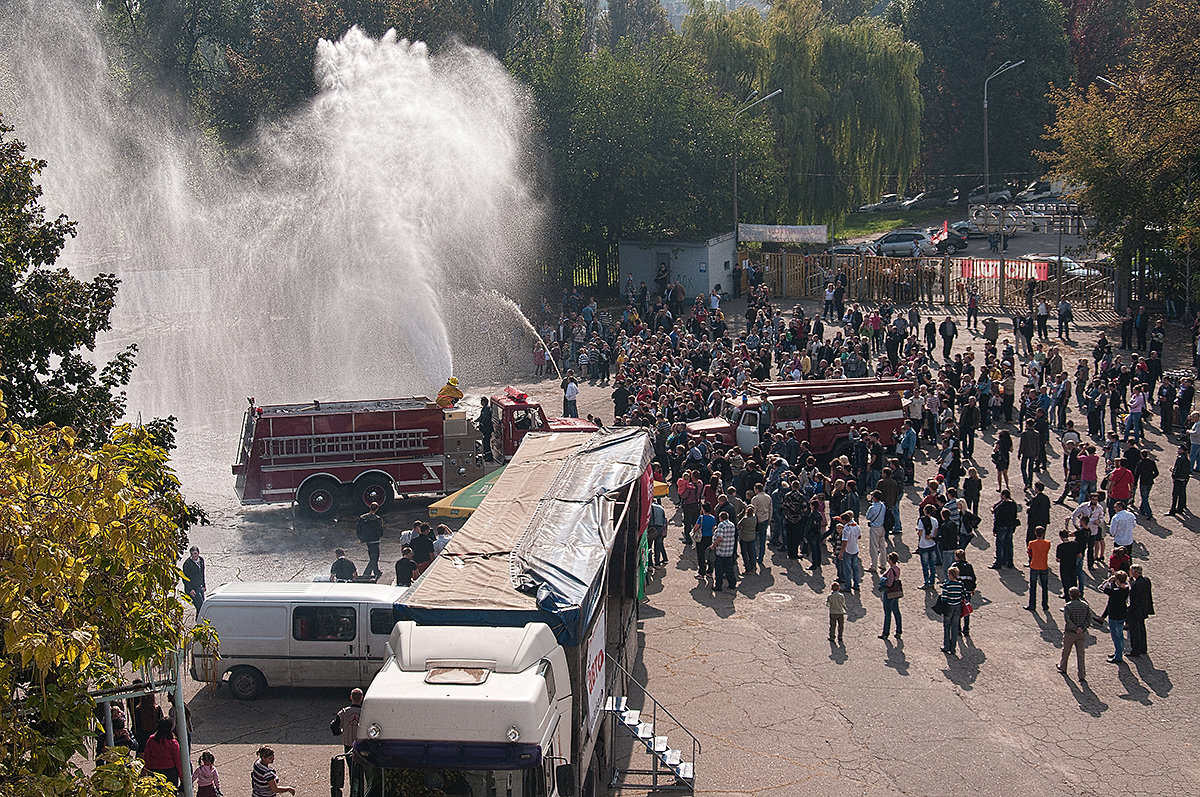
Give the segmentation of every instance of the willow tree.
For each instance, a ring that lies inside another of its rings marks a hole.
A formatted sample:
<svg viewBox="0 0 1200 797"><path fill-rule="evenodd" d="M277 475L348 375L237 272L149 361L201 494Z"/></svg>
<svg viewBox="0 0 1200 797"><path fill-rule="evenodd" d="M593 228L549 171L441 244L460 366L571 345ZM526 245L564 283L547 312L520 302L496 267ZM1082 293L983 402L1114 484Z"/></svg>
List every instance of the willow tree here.
<svg viewBox="0 0 1200 797"><path fill-rule="evenodd" d="M846 209L876 197L894 184L902 188L919 160L922 103L917 75L922 56L918 47L904 40L899 31L868 18L847 24L822 27L816 51L816 69L819 83L825 88L829 100L819 114L819 162L809 181L810 204L821 220L838 222Z"/></svg>

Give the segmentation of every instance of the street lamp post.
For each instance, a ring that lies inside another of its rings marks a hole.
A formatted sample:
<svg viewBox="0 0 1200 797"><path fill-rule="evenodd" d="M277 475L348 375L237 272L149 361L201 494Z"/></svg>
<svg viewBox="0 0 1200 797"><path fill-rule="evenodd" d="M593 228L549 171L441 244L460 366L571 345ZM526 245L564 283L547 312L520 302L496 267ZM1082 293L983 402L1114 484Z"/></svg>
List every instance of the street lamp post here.
<svg viewBox="0 0 1200 797"><path fill-rule="evenodd" d="M990 172L988 126L988 85L992 79L1025 63L1025 59L1015 62L1007 60L985 79L983 94L983 125L984 147L984 197L985 217L991 217L986 208L990 207ZM1002 247L999 271L998 275L1000 303L1002 307L1005 302L1005 284L1003 247L1004 233L1004 213L1001 209L997 234L1001 237Z"/></svg>
<svg viewBox="0 0 1200 797"><path fill-rule="evenodd" d="M778 89L767 96L755 99L758 91L754 90L742 107L735 111L734 117L733 166L733 213L734 235L734 258L738 257L739 236L738 189L737 144L737 130L736 123L738 116L755 106L782 94L782 89Z"/></svg>
<svg viewBox="0 0 1200 797"><path fill-rule="evenodd" d="M990 179L989 156L988 125L988 85L991 80L1006 72L1025 64L1025 59L1016 62L1006 61L985 79L983 95L983 125L984 147L984 171L985 205L990 204Z"/></svg>

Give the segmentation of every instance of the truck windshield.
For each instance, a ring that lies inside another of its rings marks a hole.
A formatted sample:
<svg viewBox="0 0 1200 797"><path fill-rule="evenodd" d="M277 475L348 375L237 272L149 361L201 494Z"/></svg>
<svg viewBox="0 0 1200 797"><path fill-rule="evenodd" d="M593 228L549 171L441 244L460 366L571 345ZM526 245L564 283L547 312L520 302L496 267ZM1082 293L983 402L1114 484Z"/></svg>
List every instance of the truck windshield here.
<svg viewBox="0 0 1200 797"><path fill-rule="evenodd" d="M354 773L349 797L537 797L540 780L535 770L382 769L358 760L352 768Z"/></svg>
<svg viewBox="0 0 1200 797"><path fill-rule="evenodd" d="M743 407L737 404L726 402L723 414L726 419L732 424L736 426L743 412Z"/></svg>

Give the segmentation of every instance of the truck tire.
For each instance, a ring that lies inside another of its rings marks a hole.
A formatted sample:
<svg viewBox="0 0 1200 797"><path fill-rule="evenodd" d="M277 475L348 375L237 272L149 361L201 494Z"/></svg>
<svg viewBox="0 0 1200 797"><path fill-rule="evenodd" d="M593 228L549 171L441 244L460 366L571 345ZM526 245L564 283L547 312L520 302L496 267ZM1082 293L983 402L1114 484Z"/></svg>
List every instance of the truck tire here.
<svg viewBox="0 0 1200 797"><path fill-rule="evenodd" d="M331 479L322 478L309 480L300 489L297 496L297 503L299 512L306 517L317 518L329 518L333 517L338 508L341 490L339 484Z"/></svg>
<svg viewBox="0 0 1200 797"><path fill-rule="evenodd" d="M385 512L393 502L395 493L392 480L377 474L371 474L360 478L347 489L348 505L351 511L358 514L368 511L371 503L375 502L379 503L379 512Z"/></svg>
<svg viewBox="0 0 1200 797"><path fill-rule="evenodd" d="M258 669L248 666L240 666L231 669L228 683L232 695L239 700L249 701L257 699L266 690L267 684L265 678Z"/></svg>

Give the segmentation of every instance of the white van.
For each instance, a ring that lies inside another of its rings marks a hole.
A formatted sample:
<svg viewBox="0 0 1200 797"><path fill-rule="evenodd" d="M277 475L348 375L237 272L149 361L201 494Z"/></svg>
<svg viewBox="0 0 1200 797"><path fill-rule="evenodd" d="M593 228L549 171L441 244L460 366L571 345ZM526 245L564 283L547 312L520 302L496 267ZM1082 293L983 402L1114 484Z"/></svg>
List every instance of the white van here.
<svg viewBox="0 0 1200 797"><path fill-rule="evenodd" d="M218 683L228 678L230 691L237 699L254 700L268 687L366 687L383 665L387 640L395 625L393 607L409 588L368 583L312 582L282 583L247 583L225 584L206 596L196 621L210 623L218 635L219 657L214 657L211 650L193 650L191 674L196 681Z"/></svg>

